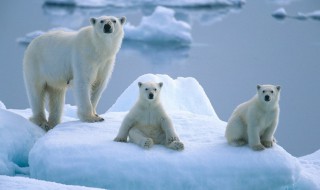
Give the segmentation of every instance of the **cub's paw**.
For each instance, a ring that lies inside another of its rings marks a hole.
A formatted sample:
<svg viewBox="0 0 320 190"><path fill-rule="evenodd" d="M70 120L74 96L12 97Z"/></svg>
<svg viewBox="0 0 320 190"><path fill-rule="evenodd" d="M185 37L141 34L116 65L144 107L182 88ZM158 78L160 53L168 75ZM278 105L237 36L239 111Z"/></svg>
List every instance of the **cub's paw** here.
<svg viewBox="0 0 320 190"><path fill-rule="evenodd" d="M146 140L141 143L141 146L145 149L150 149L153 145L154 143L152 139L151 138L147 138Z"/></svg>
<svg viewBox="0 0 320 190"><path fill-rule="evenodd" d="M265 148L262 144L259 144L251 146L252 149L256 151L261 151L265 149Z"/></svg>
<svg viewBox="0 0 320 190"><path fill-rule="evenodd" d="M127 142L127 138L119 137L117 137L113 140L116 142Z"/></svg>
<svg viewBox="0 0 320 190"><path fill-rule="evenodd" d="M170 137L167 139L168 143L169 144L175 141L179 141L179 138L174 136L172 137Z"/></svg>
<svg viewBox="0 0 320 190"><path fill-rule="evenodd" d="M273 147L273 141L266 141L268 140L264 141L261 142L264 147L269 148Z"/></svg>
<svg viewBox="0 0 320 190"><path fill-rule="evenodd" d="M171 149L180 151L184 150L184 144L182 142L178 141L176 141L172 142L169 146L170 149L171 147Z"/></svg>

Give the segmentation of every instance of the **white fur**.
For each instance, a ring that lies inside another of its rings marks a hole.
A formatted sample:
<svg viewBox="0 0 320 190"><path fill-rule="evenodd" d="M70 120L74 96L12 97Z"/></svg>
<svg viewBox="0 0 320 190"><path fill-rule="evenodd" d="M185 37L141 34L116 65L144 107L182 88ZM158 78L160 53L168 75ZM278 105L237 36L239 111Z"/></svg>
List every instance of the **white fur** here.
<svg viewBox="0 0 320 190"><path fill-rule="evenodd" d="M103 16L98 18L90 18L91 25L83 28L76 32L55 31L40 36L32 41L25 52L23 68L25 84L30 104L33 114L30 120L47 130L60 123L63 107L66 89L71 80L74 86L74 93L78 109L78 116L82 121L91 122L101 121L104 119L97 115L96 108L101 95L112 73L117 52L119 51L124 34L122 25L125 21L125 16L119 19L112 16ZM45 114L45 97L47 94L49 98L49 117L47 122ZM111 26L106 30L105 25Z"/></svg>
<svg viewBox="0 0 320 190"><path fill-rule="evenodd" d="M177 150L184 150L184 145L179 139L175 132L172 122L164 110L159 99L159 94L163 83L139 83L140 93L139 99L124 119L120 128L117 137L113 140L120 142L126 142L128 135L131 142L137 144L146 149L151 148L153 144L162 144L172 149ZM150 99L150 94L152 94L154 98Z"/></svg>
<svg viewBox="0 0 320 190"><path fill-rule="evenodd" d="M226 130L225 135L229 144L236 146L240 146L248 143L251 148L255 150L262 150L266 147L267 148L272 147L275 141L274 136L275 131L277 127L279 118L279 108L280 86L266 85L258 85L257 88L258 92L253 98L237 107L232 114L228 122ZM270 97L270 101L266 101L265 99L266 95Z"/></svg>

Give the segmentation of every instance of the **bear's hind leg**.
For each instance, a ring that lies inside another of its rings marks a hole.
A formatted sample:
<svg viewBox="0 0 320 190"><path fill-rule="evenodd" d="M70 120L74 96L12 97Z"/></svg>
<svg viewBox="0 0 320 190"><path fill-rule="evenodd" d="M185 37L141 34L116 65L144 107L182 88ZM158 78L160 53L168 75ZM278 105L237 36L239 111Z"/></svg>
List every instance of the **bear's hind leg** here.
<svg viewBox="0 0 320 190"><path fill-rule="evenodd" d="M49 129L51 129L55 126L61 122L61 118L63 110L63 108L65 100L65 94L66 90L65 88L57 89L57 88L55 89L51 87L48 87L49 101L49 117L48 119Z"/></svg>
<svg viewBox="0 0 320 190"><path fill-rule="evenodd" d="M133 127L129 131L129 137L130 141L142 147L143 148L148 149L152 147L154 143L152 139L147 137L138 129Z"/></svg>
<svg viewBox="0 0 320 190"><path fill-rule="evenodd" d="M27 92L29 101L32 111L32 116L30 117L30 121L39 126L45 130L48 130L48 124L46 119L45 110L45 95L46 93L45 89L45 85L35 84L31 83L32 80L25 80L26 84Z"/></svg>

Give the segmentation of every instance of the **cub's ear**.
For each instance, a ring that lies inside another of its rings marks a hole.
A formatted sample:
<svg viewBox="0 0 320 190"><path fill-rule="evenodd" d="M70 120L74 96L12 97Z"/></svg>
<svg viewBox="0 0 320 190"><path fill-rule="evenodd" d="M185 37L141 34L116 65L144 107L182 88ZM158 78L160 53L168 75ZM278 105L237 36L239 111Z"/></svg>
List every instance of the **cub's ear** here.
<svg viewBox="0 0 320 190"><path fill-rule="evenodd" d="M142 82L138 82L139 89L142 85Z"/></svg>
<svg viewBox="0 0 320 190"><path fill-rule="evenodd" d="M163 82L161 82L159 83L158 84L161 89L163 85Z"/></svg>
<svg viewBox="0 0 320 190"><path fill-rule="evenodd" d="M123 25L126 21L126 17L125 16L121 16L123 17L119 18L121 25Z"/></svg>
<svg viewBox="0 0 320 190"><path fill-rule="evenodd" d="M257 90L260 90L261 86L262 85L257 85Z"/></svg>
<svg viewBox="0 0 320 190"><path fill-rule="evenodd" d="M280 86L276 86L277 90L280 91L281 87Z"/></svg>
<svg viewBox="0 0 320 190"><path fill-rule="evenodd" d="M92 17L91 19L90 17L90 21L91 25L95 25L95 24L97 20L97 19Z"/></svg>

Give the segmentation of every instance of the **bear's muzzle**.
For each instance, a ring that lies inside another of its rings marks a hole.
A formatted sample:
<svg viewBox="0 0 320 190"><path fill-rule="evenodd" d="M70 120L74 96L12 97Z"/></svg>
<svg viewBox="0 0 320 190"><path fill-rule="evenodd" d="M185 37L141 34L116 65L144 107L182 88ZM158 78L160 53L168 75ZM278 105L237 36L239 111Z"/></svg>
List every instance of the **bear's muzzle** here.
<svg viewBox="0 0 320 190"><path fill-rule="evenodd" d="M106 33L112 33L113 31L112 25L111 22L109 22L105 24L103 28L105 34Z"/></svg>

